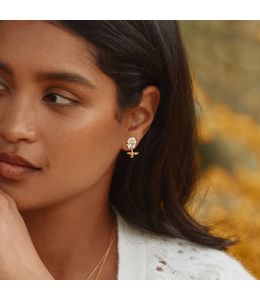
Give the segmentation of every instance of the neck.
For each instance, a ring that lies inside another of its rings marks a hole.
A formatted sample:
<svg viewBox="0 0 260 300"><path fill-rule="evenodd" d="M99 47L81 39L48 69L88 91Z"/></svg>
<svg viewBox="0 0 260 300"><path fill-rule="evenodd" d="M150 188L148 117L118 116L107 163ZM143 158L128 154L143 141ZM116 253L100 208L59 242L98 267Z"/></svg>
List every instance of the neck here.
<svg viewBox="0 0 260 300"><path fill-rule="evenodd" d="M92 195L79 195L62 202L54 206L37 210L23 211L21 213L38 254L49 271L55 279L86 279L105 252L110 242L111 235L113 228L113 213L109 206L107 197L101 193ZM115 256L116 251L116 239L112 250Z"/></svg>

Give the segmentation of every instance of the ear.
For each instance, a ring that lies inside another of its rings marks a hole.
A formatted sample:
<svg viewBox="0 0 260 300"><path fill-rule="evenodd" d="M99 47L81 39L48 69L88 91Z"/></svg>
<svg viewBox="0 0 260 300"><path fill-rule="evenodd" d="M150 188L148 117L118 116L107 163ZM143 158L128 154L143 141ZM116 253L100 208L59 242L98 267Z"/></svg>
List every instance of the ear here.
<svg viewBox="0 0 260 300"><path fill-rule="evenodd" d="M129 151L126 145L126 142L129 137L135 137L137 143L136 147L149 129L154 118L160 101L160 93L159 89L155 86L147 86L143 91L141 97L141 101L137 107L136 107L130 112L128 126L127 135L123 144L122 149L126 151Z"/></svg>

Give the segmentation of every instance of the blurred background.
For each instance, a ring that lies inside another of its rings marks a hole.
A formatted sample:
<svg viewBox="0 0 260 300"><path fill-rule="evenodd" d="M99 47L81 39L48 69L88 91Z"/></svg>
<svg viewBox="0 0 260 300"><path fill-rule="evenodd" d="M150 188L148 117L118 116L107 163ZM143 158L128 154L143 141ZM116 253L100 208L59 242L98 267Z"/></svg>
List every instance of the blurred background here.
<svg viewBox="0 0 260 300"><path fill-rule="evenodd" d="M189 209L192 215L200 222L214 227L211 233L231 238L239 236L240 240L236 245L229 248L228 253L236 258L260 280L260 102L260 21L179 21L180 30L187 53L194 81L195 96L198 103L198 112L199 118L201 173L197 196L191 203Z"/></svg>

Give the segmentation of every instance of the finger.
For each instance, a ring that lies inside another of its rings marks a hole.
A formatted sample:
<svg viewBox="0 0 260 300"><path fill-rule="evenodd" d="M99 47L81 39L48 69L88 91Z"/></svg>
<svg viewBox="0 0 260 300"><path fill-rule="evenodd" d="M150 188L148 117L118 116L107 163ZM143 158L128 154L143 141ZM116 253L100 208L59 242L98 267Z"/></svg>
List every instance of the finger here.
<svg viewBox="0 0 260 300"><path fill-rule="evenodd" d="M16 206L15 200L6 192L1 188L0 189L0 202L4 204L5 203L11 206L15 206L14 205Z"/></svg>
<svg viewBox="0 0 260 300"><path fill-rule="evenodd" d="M10 197L11 196L6 193L8 192L5 192L3 188L0 188L0 194L6 197Z"/></svg>

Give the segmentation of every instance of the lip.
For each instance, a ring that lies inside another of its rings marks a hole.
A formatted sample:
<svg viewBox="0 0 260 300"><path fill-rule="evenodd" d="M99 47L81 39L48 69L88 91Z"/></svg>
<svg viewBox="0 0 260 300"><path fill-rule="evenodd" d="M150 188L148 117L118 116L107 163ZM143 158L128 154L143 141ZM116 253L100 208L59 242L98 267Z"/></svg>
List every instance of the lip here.
<svg viewBox="0 0 260 300"><path fill-rule="evenodd" d="M20 180L29 175L29 174L33 174L41 171L40 169L30 168L22 166L20 166L8 163L9 162L0 161L0 176L7 178L7 179Z"/></svg>
<svg viewBox="0 0 260 300"><path fill-rule="evenodd" d="M27 168L36 169L41 169L35 165L21 156L13 154L5 153L7 152L3 152L1 153L0 154L0 161L7 163L11 165L16 166Z"/></svg>

